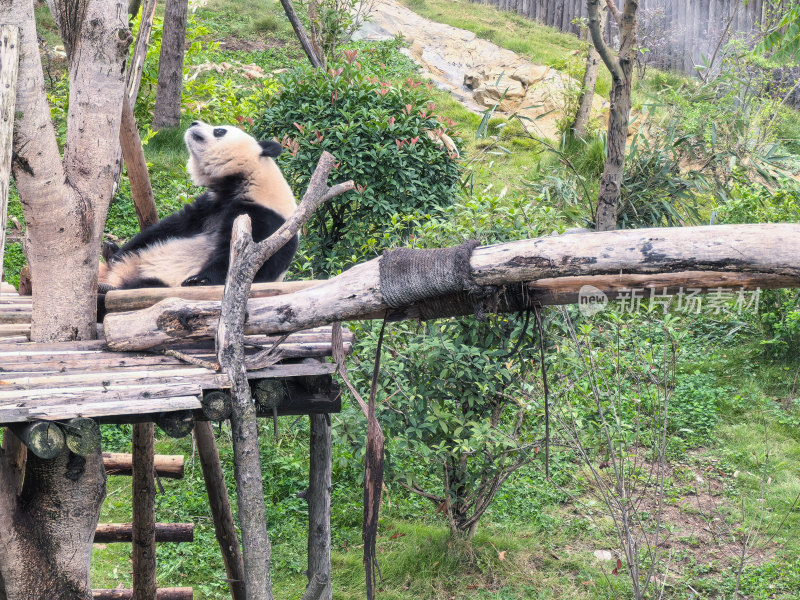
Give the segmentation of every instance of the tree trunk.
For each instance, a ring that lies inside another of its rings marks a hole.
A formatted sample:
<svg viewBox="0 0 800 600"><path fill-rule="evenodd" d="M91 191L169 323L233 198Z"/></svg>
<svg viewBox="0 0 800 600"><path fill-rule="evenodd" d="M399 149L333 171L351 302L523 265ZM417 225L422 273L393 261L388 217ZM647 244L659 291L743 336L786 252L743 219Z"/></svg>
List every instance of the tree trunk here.
<svg viewBox="0 0 800 600"><path fill-rule="evenodd" d="M595 222L597 231L610 231L616 229L618 207L621 194L621 185L623 177L631 104L632 68L632 61L622 66L625 76L622 80L612 79L611 100L607 139L607 152L603 174L601 178Z"/></svg>
<svg viewBox="0 0 800 600"><path fill-rule="evenodd" d="M89 581L89 568L93 534L105 494L105 473L99 453L83 458L65 451L53 460L45 460L29 455L23 490L18 500L4 488L2 503L3 523L0 527L0 564L8 600L90 600L92 596ZM2 464L3 471L10 465ZM9 508L13 517L7 517Z"/></svg>
<svg viewBox="0 0 800 600"><path fill-rule="evenodd" d="M595 221L597 231L610 231L616 229L617 211L620 197L631 104L631 92L634 56L636 44L638 0L626 0L622 13L612 3L610 6L613 16L620 28L621 43L619 51L616 56L606 44L603 37L602 24L605 19L604 14L600 9L601 0L587 0L589 16L589 29L595 49L610 71L612 78L611 101L607 141L607 154L600 186Z"/></svg>
<svg viewBox="0 0 800 600"><path fill-rule="evenodd" d="M70 95L66 142L62 161L50 116L37 40L33 0L0 1L0 22L20 27L20 56L12 169L27 223L25 249L32 272L32 341L59 341L94 338L96 330L96 290L101 236L111 195L114 159L124 87L123 67L131 37L127 24L127 3L122 0L56 0L52 6L69 58ZM51 461L29 456L23 491L8 481L17 482L15 458L5 449L0 457L0 572L8 600L88 600L91 596L89 573L91 542L105 492L106 475L99 451L82 458L65 450Z"/></svg>
<svg viewBox="0 0 800 600"><path fill-rule="evenodd" d="M13 133L14 111L16 100L16 87L19 59L19 31L16 26L2 25L0 29L0 89L3 93L0 97L0 281L2 281L8 199L11 163L11 152Z"/></svg>
<svg viewBox="0 0 800 600"><path fill-rule="evenodd" d="M589 45L581 93L579 97L578 107L572 129L573 136L579 138L585 138L586 131L590 118L601 59L599 54L591 41L590 33L589 36ZM605 28L606 14L605 8L601 8L600 12L601 24L601 33L603 33Z"/></svg>
<svg viewBox="0 0 800 600"><path fill-rule="evenodd" d="M156 130L167 128L176 128L180 123L180 115L185 39L188 9L188 0L167 0L165 9L164 26L160 56L158 81L152 127Z"/></svg>
<svg viewBox="0 0 800 600"><path fill-rule="evenodd" d="M291 0L280 0L288 19L292 26L299 41L311 64L315 68L322 68L325 66L324 57L318 55L317 51L315 50L310 41L303 25L297 15Z"/></svg>

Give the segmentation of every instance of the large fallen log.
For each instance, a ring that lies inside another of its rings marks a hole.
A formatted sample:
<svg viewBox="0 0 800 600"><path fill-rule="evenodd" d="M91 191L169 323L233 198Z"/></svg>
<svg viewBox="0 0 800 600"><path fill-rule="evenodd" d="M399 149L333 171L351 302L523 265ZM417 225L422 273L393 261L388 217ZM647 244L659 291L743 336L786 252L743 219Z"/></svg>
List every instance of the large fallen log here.
<svg viewBox="0 0 800 600"><path fill-rule="evenodd" d="M629 230L554 236L475 248L469 263L472 277L477 286L497 286L497 311L514 311L541 303L537 296L552 303L573 302L585 280L575 279L563 286L553 281L552 288L541 290L544 279L607 277L592 284L600 290L620 285L619 275L637 275L639 284L651 277L669 287L690 286L710 290L717 288L800 287L800 224L763 224ZM247 334L286 333L340 321L364 319L396 313L401 319L413 316L413 306L390 308L381 292L379 257L311 288L286 295L251 300L248 304ZM205 301L193 302L172 298L141 311L109 314L104 321L105 338L112 350L141 350L187 340L213 337L219 320L220 302ZM426 318L473 312L474 304L465 294L451 298L432 298L444 301L438 309L435 302L419 313Z"/></svg>

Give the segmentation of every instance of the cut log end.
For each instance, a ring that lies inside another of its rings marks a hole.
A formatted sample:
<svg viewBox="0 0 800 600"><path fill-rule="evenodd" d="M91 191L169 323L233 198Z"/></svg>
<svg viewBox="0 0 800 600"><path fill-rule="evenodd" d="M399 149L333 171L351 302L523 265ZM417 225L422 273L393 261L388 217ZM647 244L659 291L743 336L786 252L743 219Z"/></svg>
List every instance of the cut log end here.
<svg viewBox="0 0 800 600"><path fill-rule="evenodd" d="M55 423L42 421L32 423L12 426L11 429L33 454L40 458L47 460L55 458L59 454L65 449L66 445L64 433L59 425Z"/></svg>
<svg viewBox="0 0 800 600"><path fill-rule="evenodd" d="M192 411L184 410L169 412L160 414L157 422L160 428L169 436L175 438L182 438L190 434L194 426L194 419Z"/></svg>
<svg viewBox="0 0 800 600"><path fill-rule="evenodd" d="M101 433L99 425L95 421L91 419L80 417L76 417L64 423L63 428L66 444L73 453L84 457L100 451L101 445Z"/></svg>

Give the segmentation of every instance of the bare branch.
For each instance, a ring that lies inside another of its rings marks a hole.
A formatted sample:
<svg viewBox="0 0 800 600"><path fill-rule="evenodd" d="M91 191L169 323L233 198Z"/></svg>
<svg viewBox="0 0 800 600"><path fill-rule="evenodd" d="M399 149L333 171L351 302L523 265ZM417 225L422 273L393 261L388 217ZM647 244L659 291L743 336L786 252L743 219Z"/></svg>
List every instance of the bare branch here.
<svg viewBox="0 0 800 600"><path fill-rule="evenodd" d="M624 74L616 56L604 41L602 32L599 5L600 0L587 0L587 4L589 16L588 27L591 34L593 43L597 51L604 63L611 73L613 78L619 81L624 80Z"/></svg>
<svg viewBox="0 0 800 600"><path fill-rule="evenodd" d="M216 347L219 362L230 379L232 404L231 424L234 453L234 465L242 540L246 593L250 600L273 600L270 571L271 547L265 520L265 510L257 434L256 415L246 371L246 360L243 341L248 299L254 276L263 264L293 237L323 202L333 197L326 182L334 163L334 157L329 153L323 152L303 199L292 215L273 235L258 244L253 241L249 215L241 215L235 220L232 233L230 259L217 330ZM353 182L337 186L341 193L353 187ZM306 594L316 588L317 583L313 582ZM327 582L322 582L323 590Z"/></svg>
<svg viewBox="0 0 800 600"><path fill-rule="evenodd" d="M302 227L320 205L354 188L354 181L350 181L328 188L326 182L335 163L335 159L333 155L325 151L320 158L317 166L302 200L300 204L291 216L272 236L256 245L258 267L255 272L276 252L286 244Z"/></svg>
<svg viewBox="0 0 800 600"><path fill-rule="evenodd" d="M613 16L619 27L621 27L622 23L622 14L619 10L614 1L615 0L605 0L608 8L610 12Z"/></svg>
<svg viewBox="0 0 800 600"><path fill-rule="evenodd" d="M291 0L281 0L281 3L298 39L308 58L312 66L316 68L320 68L324 67L323 57L320 57L312 45L304 28L297 15Z"/></svg>

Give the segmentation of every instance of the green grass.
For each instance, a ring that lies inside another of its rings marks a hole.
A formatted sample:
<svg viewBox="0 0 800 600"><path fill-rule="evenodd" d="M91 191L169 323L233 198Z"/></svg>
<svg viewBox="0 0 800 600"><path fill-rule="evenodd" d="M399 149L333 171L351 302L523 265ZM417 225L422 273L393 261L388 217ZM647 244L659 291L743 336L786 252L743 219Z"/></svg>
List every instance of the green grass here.
<svg viewBox="0 0 800 600"><path fill-rule="evenodd" d="M242 0L234 2L230 0L211 0L198 9L197 13L204 23L211 27L216 39L226 39L232 37L251 40L260 39L273 43L279 40L283 43L290 42L296 43L293 36L293 31L287 19L279 2L265 2L258 0ZM269 34L269 40L263 39L264 34Z"/></svg>

